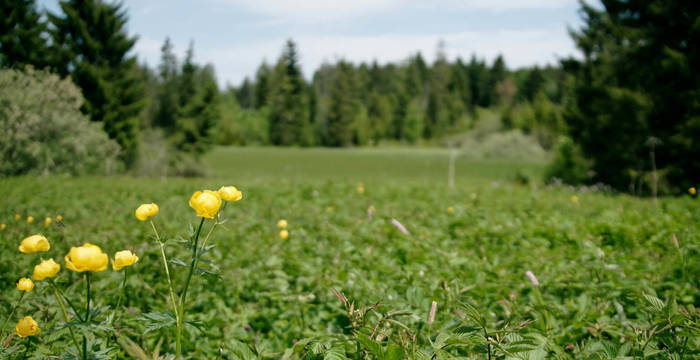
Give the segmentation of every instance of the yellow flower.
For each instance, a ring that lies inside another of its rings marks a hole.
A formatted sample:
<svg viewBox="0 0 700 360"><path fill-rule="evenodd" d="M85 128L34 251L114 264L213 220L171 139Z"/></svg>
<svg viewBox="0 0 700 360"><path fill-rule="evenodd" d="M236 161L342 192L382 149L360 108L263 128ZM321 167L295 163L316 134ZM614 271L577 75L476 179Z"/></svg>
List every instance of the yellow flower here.
<svg viewBox="0 0 700 360"><path fill-rule="evenodd" d="M571 201L577 204L579 203L579 199L577 195L572 195L571 200Z"/></svg>
<svg viewBox="0 0 700 360"><path fill-rule="evenodd" d="M189 205L196 211L197 216L211 219L215 216L219 209L221 205L222 201L219 193L209 190L204 190L204 192L196 191L191 197L189 201Z"/></svg>
<svg viewBox="0 0 700 360"><path fill-rule="evenodd" d="M52 221L53 220L49 217L46 217L44 221L46 227L49 227Z"/></svg>
<svg viewBox="0 0 700 360"><path fill-rule="evenodd" d="M17 221L21 219L21 216L19 214L15 214L14 219Z"/></svg>
<svg viewBox="0 0 700 360"><path fill-rule="evenodd" d="M448 214L454 214L455 210L454 211L454 207L450 206L447 209Z"/></svg>
<svg viewBox="0 0 700 360"><path fill-rule="evenodd" d="M18 335L23 338L29 336L33 336L39 333L40 329L36 321L30 316L26 316L18 322L15 329Z"/></svg>
<svg viewBox="0 0 700 360"><path fill-rule="evenodd" d="M374 205L370 205L368 208L368 211L371 212L375 212L376 210L376 209Z"/></svg>
<svg viewBox="0 0 700 360"><path fill-rule="evenodd" d="M281 229L285 229L286 228L288 224L286 220L284 219L282 219L277 222L277 227Z"/></svg>
<svg viewBox="0 0 700 360"><path fill-rule="evenodd" d="M64 258L66 266L69 270L80 272L88 271L99 272L106 270L108 263L108 256L103 252L99 246L86 243L80 247L72 247L69 253Z"/></svg>
<svg viewBox="0 0 700 360"><path fill-rule="evenodd" d="M17 288L22 291L28 292L32 290L34 288L34 284L32 280L28 278L20 278L17 284Z"/></svg>
<svg viewBox="0 0 700 360"><path fill-rule="evenodd" d="M62 221L63 218L62 215L57 215L56 218L57 221Z"/></svg>
<svg viewBox="0 0 700 360"><path fill-rule="evenodd" d="M242 192L238 190L235 186L222 186L218 191L219 196L224 200L234 202L238 201L242 199Z"/></svg>
<svg viewBox="0 0 700 360"><path fill-rule="evenodd" d="M365 190L364 187L363 183L359 183L357 187L357 193L359 194L363 194Z"/></svg>
<svg viewBox="0 0 700 360"><path fill-rule="evenodd" d="M36 281L41 281L47 278L51 278L55 276L60 270L61 266L52 259L44 260L39 264L35 266L32 278Z"/></svg>
<svg viewBox="0 0 700 360"><path fill-rule="evenodd" d="M6 229L6 225L7 224L3 223L1 224L0 225L0 231L4 231Z"/></svg>
<svg viewBox="0 0 700 360"><path fill-rule="evenodd" d="M695 187L691 187L689 188L689 192L691 195L695 195L696 193L696 189Z"/></svg>
<svg viewBox="0 0 700 360"><path fill-rule="evenodd" d="M142 221L145 221L158 214L160 208L154 203L149 204L142 204L136 209L135 214L136 218Z"/></svg>
<svg viewBox="0 0 700 360"><path fill-rule="evenodd" d="M22 240L19 246L19 251L26 254L47 251L50 249L50 244L48 240L43 235L37 234L28 237Z"/></svg>
<svg viewBox="0 0 700 360"><path fill-rule="evenodd" d="M140 259L134 253L129 250L124 250L116 253L112 262L112 266L114 271L118 271L125 267L130 266L137 262Z"/></svg>
<svg viewBox="0 0 700 360"><path fill-rule="evenodd" d="M35 219L31 216L28 216L27 219L27 223L32 223L34 220Z"/></svg>
<svg viewBox="0 0 700 360"><path fill-rule="evenodd" d="M284 229L280 231L279 236L279 237L283 240L287 239L289 235L289 231L285 229Z"/></svg>

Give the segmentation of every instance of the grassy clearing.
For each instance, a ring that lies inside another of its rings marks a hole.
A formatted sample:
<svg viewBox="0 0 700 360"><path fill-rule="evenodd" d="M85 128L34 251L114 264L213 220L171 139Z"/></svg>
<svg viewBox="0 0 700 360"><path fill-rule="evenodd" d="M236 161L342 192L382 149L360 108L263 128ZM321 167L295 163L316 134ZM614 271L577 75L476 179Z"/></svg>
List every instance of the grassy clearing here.
<svg viewBox="0 0 700 360"><path fill-rule="evenodd" d="M221 277L195 277L191 290L190 314L205 325L201 332L191 327L183 345L191 358L304 358L317 359L488 358L594 358L639 357L680 359L698 356L699 246L698 218L700 214L697 198L660 199L658 208L650 200L516 184L511 178L518 170L538 174L542 165L464 161L457 165L458 181L455 190L445 189L446 159L442 151L276 149L258 148L220 148L207 157L211 179L61 178L17 178L0 180L0 221L8 225L1 233L0 304L7 311L19 294L13 287L18 278L28 275L39 257L19 254L15 249L22 238L41 231L53 243L50 251L41 255L61 262L70 247L89 242L100 245L108 255L128 247L141 257L128 283L127 314L116 324L119 345L108 354L113 358L137 357L138 351L173 353L170 328L144 333L150 322L139 320L145 312L165 311L168 293L149 225L134 219L134 209L143 202L156 202L161 209L154 222L171 239L187 236L187 226L198 221L186 202L194 190L235 183L244 193L244 199L225 208L226 225L209 240L218 246L204 256ZM33 315L42 328L35 354L37 358L61 353L71 345L47 285L39 282L16 313ZM95 321L104 321L106 312L117 303L120 274L109 271L94 275L95 307L105 311ZM85 284L74 273L63 270L58 278L78 304ZM280 241L276 221L283 218L289 222L290 238ZM167 248L172 257L187 260L188 249L174 243ZM42 218L62 214L64 226L43 226ZM335 289L353 303L351 312L330 290ZM432 300L437 302L436 320L431 325L427 319ZM411 235L403 234L391 223L392 218L403 223ZM537 277L540 286L533 286L524 273L529 270ZM365 183L363 195L356 192L359 180ZM174 267L178 280L185 275L181 267ZM24 220L29 214L38 220L30 224ZM375 210L370 221L367 211L371 205ZM680 249L674 246L672 235L676 234Z"/></svg>

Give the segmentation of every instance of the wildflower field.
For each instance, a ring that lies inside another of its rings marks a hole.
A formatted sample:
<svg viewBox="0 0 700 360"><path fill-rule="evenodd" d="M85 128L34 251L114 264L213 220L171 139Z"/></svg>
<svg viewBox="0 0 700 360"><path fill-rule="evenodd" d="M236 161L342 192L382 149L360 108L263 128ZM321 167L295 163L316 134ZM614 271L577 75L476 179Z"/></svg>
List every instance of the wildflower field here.
<svg viewBox="0 0 700 360"><path fill-rule="evenodd" d="M542 164L467 160L457 161L455 188L446 187L447 158L444 152L429 150L298 150L219 148L205 159L210 172L206 178L174 179L120 177L0 179L0 249L0 320L3 324L0 354L1 359L346 359L628 359L691 359L700 357L700 225L700 203L695 194L655 201L597 191L544 186L538 180Z"/></svg>

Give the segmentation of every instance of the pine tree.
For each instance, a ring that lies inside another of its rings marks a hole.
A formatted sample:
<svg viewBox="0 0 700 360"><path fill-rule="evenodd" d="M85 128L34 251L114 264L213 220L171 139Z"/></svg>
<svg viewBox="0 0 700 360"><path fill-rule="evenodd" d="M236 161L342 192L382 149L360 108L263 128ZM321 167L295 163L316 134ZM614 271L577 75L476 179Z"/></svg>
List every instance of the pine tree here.
<svg viewBox="0 0 700 360"><path fill-rule="evenodd" d="M0 14L4 14L0 18L0 67L19 67L30 64L36 68L42 68L48 65L48 54L46 40L42 36L46 30L46 25L38 11L34 0L0 1Z"/></svg>
<svg viewBox="0 0 700 360"><path fill-rule="evenodd" d="M324 145L331 146L350 146L353 142L353 122L355 121L358 104L352 93L354 92L351 74L351 65L343 61L341 61L336 64L333 80L331 84L329 98L329 107L327 118L327 124L324 135Z"/></svg>
<svg viewBox="0 0 700 360"><path fill-rule="evenodd" d="M271 71L270 68L264 60L256 72L255 86L254 93L254 104L255 108L259 109L266 105L267 105L267 100L269 93L269 85L268 83Z"/></svg>
<svg viewBox="0 0 700 360"><path fill-rule="evenodd" d="M313 132L310 124L309 101L307 96L306 85L300 70L295 42L289 39L270 79L270 96L268 100L270 108L269 118L270 128L270 141L276 145L297 145L308 146L313 144Z"/></svg>
<svg viewBox="0 0 700 360"><path fill-rule="evenodd" d="M157 92L156 109L155 117L153 125L163 128L169 136L174 131L178 112L178 94L179 88L178 83L179 71L176 57L173 53L173 45L167 37L161 49L161 62L158 67L159 85Z"/></svg>
<svg viewBox="0 0 700 360"><path fill-rule="evenodd" d="M139 114L143 106L143 85L135 58L129 54L137 39L128 35L125 28L127 21L127 17L120 4L105 3L99 0L66 0L59 3L64 15L49 14L52 30L54 62L53 67L63 76L70 75L75 84L82 89L86 101L82 109L94 121L100 121L108 135L117 141L123 150L121 156L129 165L134 160L138 146L139 136Z"/></svg>

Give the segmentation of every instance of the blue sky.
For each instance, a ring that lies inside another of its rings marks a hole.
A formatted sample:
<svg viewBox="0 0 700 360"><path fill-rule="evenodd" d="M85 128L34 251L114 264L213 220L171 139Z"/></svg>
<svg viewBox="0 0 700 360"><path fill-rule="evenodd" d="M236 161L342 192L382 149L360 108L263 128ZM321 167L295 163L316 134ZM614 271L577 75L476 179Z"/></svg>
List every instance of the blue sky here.
<svg viewBox="0 0 700 360"><path fill-rule="evenodd" d="M320 64L342 58L355 62L376 60L381 63L400 61L419 51L430 61L434 58L439 40L444 40L448 58L469 58L472 53L489 61L502 53L509 68L538 64L554 63L560 57L577 54L566 27L580 27L577 0L294 0L123 0L129 15L128 31L140 38L134 50L140 60L154 66L158 64L161 44L169 36L179 57L184 53L190 41L195 43L195 60L200 63L213 63L220 85L238 84L247 76L252 76L263 59L273 63L279 55L286 39L292 38L297 42L304 74L308 79ZM52 11L58 10L57 0L41 0L39 4Z"/></svg>

